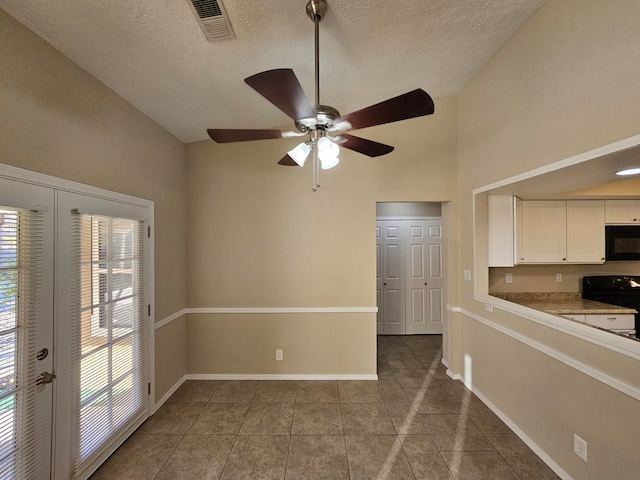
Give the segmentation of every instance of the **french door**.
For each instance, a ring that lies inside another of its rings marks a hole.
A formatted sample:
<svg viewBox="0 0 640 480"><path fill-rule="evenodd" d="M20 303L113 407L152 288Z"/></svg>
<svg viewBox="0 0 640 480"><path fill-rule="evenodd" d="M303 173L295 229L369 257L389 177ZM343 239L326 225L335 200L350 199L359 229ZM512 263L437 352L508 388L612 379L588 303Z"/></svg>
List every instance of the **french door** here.
<svg viewBox="0 0 640 480"><path fill-rule="evenodd" d="M68 192L57 192L57 266L56 270L58 331L57 372L69 372L58 380L56 419L56 457L55 468L56 478L87 478L129 434L149 416L149 375L147 355L149 304L145 289L148 213L145 207Z"/></svg>
<svg viewBox="0 0 640 480"><path fill-rule="evenodd" d="M152 340L150 301L150 244L148 229L152 216L152 202L78 185L80 192L68 191L77 184L61 181L66 188L37 185L32 181L52 178L31 174L26 180L2 177L5 167L0 165L0 479L86 479L151 413L150 387Z"/></svg>
<svg viewBox="0 0 640 480"><path fill-rule="evenodd" d="M53 244L54 194L50 189L7 180L0 177L0 479L50 479L52 436L52 414L53 384L38 375L53 373Z"/></svg>

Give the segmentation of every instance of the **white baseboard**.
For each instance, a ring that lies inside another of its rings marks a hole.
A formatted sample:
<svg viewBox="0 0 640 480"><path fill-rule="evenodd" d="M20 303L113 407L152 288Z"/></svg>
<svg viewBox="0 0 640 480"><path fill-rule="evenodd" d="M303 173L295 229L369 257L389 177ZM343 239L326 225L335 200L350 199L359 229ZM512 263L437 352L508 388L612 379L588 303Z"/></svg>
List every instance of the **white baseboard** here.
<svg viewBox="0 0 640 480"><path fill-rule="evenodd" d="M187 374L185 379L192 380L317 380L378 380L377 374Z"/></svg>
<svg viewBox="0 0 640 480"><path fill-rule="evenodd" d="M563 480L573 480L573 478L559 465L538 445L503 412L498 408L484 395L474 387L472 385L470 389L493 413L494 413L552 470ZM459 375L455 375L447 369L447 373L452 379L460 380L464 383L464 379Z"/></svg>
<svg viewBox="0 0 640 480"><path fill-rule="evenodd" d="M447 368L446 373L449 377L455 380L459 380L463 382L464 383L462 376L458 374L454 374L449 368Z"/></svg>
<svg viewBox="0 0 640 480"><path fill-rule="evenodd" d="M189 377L185 375L179 379L169 390L155 405L154 411L151 414L155 413L168 399Z"/></svg>

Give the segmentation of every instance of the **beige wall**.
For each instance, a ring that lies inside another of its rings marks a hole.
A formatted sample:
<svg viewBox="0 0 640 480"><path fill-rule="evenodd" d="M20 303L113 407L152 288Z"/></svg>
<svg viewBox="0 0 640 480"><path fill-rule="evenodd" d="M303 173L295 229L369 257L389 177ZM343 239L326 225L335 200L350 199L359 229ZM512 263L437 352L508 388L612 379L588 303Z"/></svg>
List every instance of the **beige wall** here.
<svg viewBox="0 0 640 480"><path fill-rule="evenodd" d="M259 314L210 315L202 314L190 314L188 326L188 374L280 375L307 376L304 378L320 378L324 376L335 378L336 374L367 376L376 375L376 334L375 317L370 314L325 314L315 313L299 314L295 313L275 314ZM275 349L283 349L283 361L275 361Z"/></svg>
<svg viewBox="0 0 640 480"><path fill-rule="evenodd" d="M473 79L459 98L459 152L460 238L473 238L472 189L638 134L640 122L638 81L640 77L640 45L637 33L637 20L640 16L640 3L634 0L607 1L603 0L549 0ZM640 466L640 461L635 448L639 440L640 424L638 400L577 371L580 365L615 376L618 364L626 382L636 388L640 388L640 377L627 373L640 371L638 356L623 359L615 353L517 316L496 310L489 314L474 297L473 282L459 282L461 314L450 325L453 354L450 362L455 373L471 377L475 388L508 417L547 454L575 479L634 478ZM586 464L572 453L574 432L587 440L589 459ZM474 269L473 245L460 241L460 269ZM531 339L541 348L553 344L553 352L574 366L569 366L516 339ZM481 323L479 319L485 319L509 335ZM488 275L486 270L474 272L478 276ZM473 364L473 372L464 366Z"/></svg>
<svg viewBox="0 0 640 480"><path fill-rule="evenodd" d="M513 267L499 267L490 268L489 275L489 292L582 292L582 277L592 275L640 275L640 261L613 261L598 265L521 265ZM513 277L513 283L505 284L505 273L511 273ZM556 281L556 273L562 273L562 281Z"/></svg>
<svg viewBox="0 0 640 480"><path fill-rule="evenodd" d="M187 237L188 304L190 308L375 308L375 235L376 201L452 201L456 195L456 156L457 104L455 98L436 99L436 115L361 131L360 135L397 147L391 155L372 159L342 148L341 162L335 169L321 173L322 187L315 193L311 192L311 168L283 167L276 163L296 141L262 141L237 144L217 144L209 140L187 145ZM322 326L330 333L336 321L354 323L346 339L336 332L327 337L325 352L320 358L310 354L305 361L285 355L285 362L277 366L291 373L308 371L313 361L318 372L331 371L332 357L341 356L346 341L360 347L368 368L363 369L360 358L345 358L334 373L358 373L375 374L375 313L302 313L292 322L290 316L258 316L268 331L287 330L297 341L297 348L302 352L314 350L313 340L304 333ZM200 369L228 373L264 371L263 358L271 359L278 342L269 340L267 357L262 356L260 338L245 344L234 355L245 359L243 364L189 350L188 365ZM226 352L229 336L218 334L235 326L239 343L249 323L235 314L215 314L196 320L194 314L189 317L189 341L205 342L212 351Z"/></svg>
<svg viewBox="0 0 640 480"><path fill-rule="evenodd" d="M408 216L421 217L441 217L442 213L442 207L440 203L428 202L389 202L387 203L377 203L376 208L376 215L379 217L404 217Z"/></svg>
<svg viewBox="0 0 640 480"><path fill-rule="evenodd" d="M30 31L0 10L0 136L0 162L33 171L155 201L155 313L158 320L185 308L185 151L183 144ZM172 341L183 347L166 350L161 340L156 351L158 364L170 363L183 364L183 371L157 370L156 395L160 397L166 392L166 385L171 385L184 375L186 331Z"/></svg>
<svg viewBox="0 0 640 480"><path fill-rule="evenodd" d="M185 308L342 308L375 306L375 202L428 201L443 202L449 268L450 304L461 306L461 313L450 313L446 346L451 370L472 380L475 387L575 479L630 478L640 467L637 452L639 425L636 400L476 320L481 317L593 368L615 376L617 368L623 380L637 387L640 362L498 310L490 314L474 299L473 282L461 280L463 269L474 270L472 189L638 133L639 111L640 45L636 36L640 5L636 0L550 0L469 84L459 98L436 99L436 115L361 131L362 136L397 146L393 154L373 160L345 150L338 168L322 174L322 189L312 195L310 170L274 165L292 143L284 140L229 145L201 142L184 145L0 10L0 162L132 195L154 200L156 233L156 318L160 320ZM156 395L159 399L186 373L370 374L375 372L375 313L230 314L218 313L190 314L156 330ZM572 453L573 432L589 441L589 461L586 465ZM275 347L285 349L285 360L278 364L272 359Z"/></svg>
<svg viewBox="0 0 640 480"><path fill-rule="evenodd" d="M162 401L164 396L169 393L184 376L188 373L187 364L187 351L188 347L187 336L187 316L185 315L156 330L155 341L155 347L156 351L155 360L156 383L155 388L156 395L155 399L157 403Z"/></svg>

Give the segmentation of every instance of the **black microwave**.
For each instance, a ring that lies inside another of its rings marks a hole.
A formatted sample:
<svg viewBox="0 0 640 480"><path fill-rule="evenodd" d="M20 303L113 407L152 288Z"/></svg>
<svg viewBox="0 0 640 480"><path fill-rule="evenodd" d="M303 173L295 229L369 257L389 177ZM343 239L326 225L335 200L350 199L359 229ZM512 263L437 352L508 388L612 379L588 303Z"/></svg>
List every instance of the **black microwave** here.
<svg viewBox="0 0 640 480"><path fill-rule="evenodd" d="M607 225L605 228L605 244L606 252L605 257L607 261L614 260L640 260L640 225Z"/></svg>

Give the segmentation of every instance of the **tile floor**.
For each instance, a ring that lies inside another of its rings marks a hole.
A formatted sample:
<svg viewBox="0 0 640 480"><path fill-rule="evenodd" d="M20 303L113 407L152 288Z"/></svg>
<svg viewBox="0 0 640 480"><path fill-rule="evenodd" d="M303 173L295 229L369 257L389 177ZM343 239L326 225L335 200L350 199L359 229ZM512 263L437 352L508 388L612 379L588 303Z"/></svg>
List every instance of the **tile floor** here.
<svg viewBox="0 0 640 480"><path fill-rule="evenodd" d="M256 480L261 479L307 480L374 479L380 480L465 479L555 479L559 478L494 414L460 382L449 379L441 362L441 335L378 336L378 381L188 381L112 455L90 479Z"/></svg>

